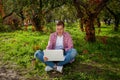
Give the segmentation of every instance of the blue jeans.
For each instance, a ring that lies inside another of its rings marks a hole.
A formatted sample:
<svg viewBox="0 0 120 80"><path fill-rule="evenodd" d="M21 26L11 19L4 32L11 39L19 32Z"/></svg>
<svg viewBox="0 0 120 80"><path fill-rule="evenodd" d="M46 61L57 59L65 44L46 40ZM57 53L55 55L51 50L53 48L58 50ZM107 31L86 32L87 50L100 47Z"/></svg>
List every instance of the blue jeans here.
<svg viewBox="0 0 120 80"><path fill-rule="evenodd" d="M70 63L70 61L74 59L77 54L77 53L76 49L73 48L67 51L65 51L65 60L63 61L59 61L57 64L57 66L62 66L68 63ZM37 50L34 55L34 57L38 59L47 65L53 68L54 68L55 64L53 61L44 61L44 55L43 51Z"/></svg>

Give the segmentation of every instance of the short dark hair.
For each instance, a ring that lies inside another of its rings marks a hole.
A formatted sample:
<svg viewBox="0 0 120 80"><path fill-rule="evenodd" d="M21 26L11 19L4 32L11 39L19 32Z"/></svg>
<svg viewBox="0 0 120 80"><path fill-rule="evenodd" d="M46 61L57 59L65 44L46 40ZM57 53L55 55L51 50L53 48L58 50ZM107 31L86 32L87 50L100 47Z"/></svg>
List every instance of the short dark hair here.
<svg viewBox="0 0 120 80"><path fill-rule="evenodd" d="M63 26L64 29L64 22L62 21L58 21L56 25L59 26Z"/></svg>

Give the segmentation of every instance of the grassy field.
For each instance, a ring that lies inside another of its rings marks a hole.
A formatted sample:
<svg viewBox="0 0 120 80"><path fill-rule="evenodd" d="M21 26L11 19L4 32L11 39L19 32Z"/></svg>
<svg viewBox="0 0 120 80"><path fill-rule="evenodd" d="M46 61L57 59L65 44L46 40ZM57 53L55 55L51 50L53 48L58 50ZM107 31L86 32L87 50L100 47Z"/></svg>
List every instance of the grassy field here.
<svg viewBox="0 0 120 80"><path fill-rule="evenodd" d="M78 52L78 54L74 63L66 65L64 68L64 70L63 74L50 72L48 73L44 71L45 65L42 63L38 61L37 62L35 66L33 66L31 60L34 56L34 51L35 53L36 49L40 49L42 50L46 48L48 41L50 33L50 31L47 31L43 33L37 32L32 32L30 26L28 31L23 31L23 30L11 32L1 32L0 35L0 80L48 80L120 80L120 31L116 32L113 31L111 26L102 25L100 34L97 34L97 30L98 30L96 27L96 31L97 41L94 43L89 43L84 40L85 32L81 32L78 26L78 24L74 24L70 25L66 25L66 31L68 31L72 36L74 43L74 48L76 48ZM47 27L54 26L54 24L48 24Z"/></svg>

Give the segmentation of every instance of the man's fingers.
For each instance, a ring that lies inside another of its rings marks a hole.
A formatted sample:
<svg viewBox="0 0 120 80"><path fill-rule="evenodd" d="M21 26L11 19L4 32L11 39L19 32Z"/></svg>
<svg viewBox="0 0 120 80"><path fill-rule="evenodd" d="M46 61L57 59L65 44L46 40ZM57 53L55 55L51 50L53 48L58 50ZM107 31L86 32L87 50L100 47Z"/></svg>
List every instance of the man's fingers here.
<svg viewBox="0 0 120 80"><path fill-rule="evenodd" d="M47 61L49 59L46 57L44 57L44 61Z"/></svg>

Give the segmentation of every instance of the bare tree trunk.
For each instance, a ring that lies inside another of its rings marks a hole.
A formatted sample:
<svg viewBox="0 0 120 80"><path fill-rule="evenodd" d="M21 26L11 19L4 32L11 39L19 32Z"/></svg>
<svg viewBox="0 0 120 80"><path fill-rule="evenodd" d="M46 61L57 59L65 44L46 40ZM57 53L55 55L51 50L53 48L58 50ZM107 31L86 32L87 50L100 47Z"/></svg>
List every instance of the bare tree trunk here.
<svg viewBox="0 0 120 80"><path fill-rule="evenodd" d="M0 14L2 17L2 19L5 15L4 9L2 4L2 0L0 0Z"/></svg>
<svg viewBox="0 0 120 80"><path fill-rule="evenodd" d="M118 16L120 15L118 15L109 8L107 6L106 8L111 14L111 16L112 14L115 20L114 25L114 31L118 31L119 25L119 17Z"/></svg>
<svg viewBox="0 0 120 80"><path fill-rule="evenodd" d="M42 2L43 4L42 0L39 0L39 7L38 11L40 12L35 13L33 10L33 14L32 23L35 28L36 31L38 31L42 32L43 30L42 31L43 28L44 23L45 25L44 14L42 12L42 6L43 8L42 4L43 6Z"/></svg>
<svg viewBox="0 0 120 80"><path fill-rule="evenodd" d="M34 15L32 21L33 26L35 27L36 31L42 31L41 19L40 18L38 15Z"/></svg>
<svg viewBox="0 0 120 80"><path fill-rule="evenodd" d="M114 27L114 31L118 31L119 27L119 19L116 15L115 20L115 21L114 25L115 23Z"/></svg>
<svg viewBox="0 0 120 80"><path fill-rule="evenodd" d="M96 41L95 34L94 19L94 18L91 17L89 18L85 21L85 27L86 35L85 39L89 42L95 42Z"/></svg>
<svg viewBox="0 0 120 80"><path fill-rule="evenodd" d="M96 23L98 27L98 35L101 31L101 27L100 29L101 26L101 23L99 18L96 18Z"/></svg>
<svg viewBox="0 0 120 80"><path fill-rule="evenodd" d="M81 31L84 32L84 26L83 23L84 25L84 20L81 18L80 17L79 23Z"/></svg>

